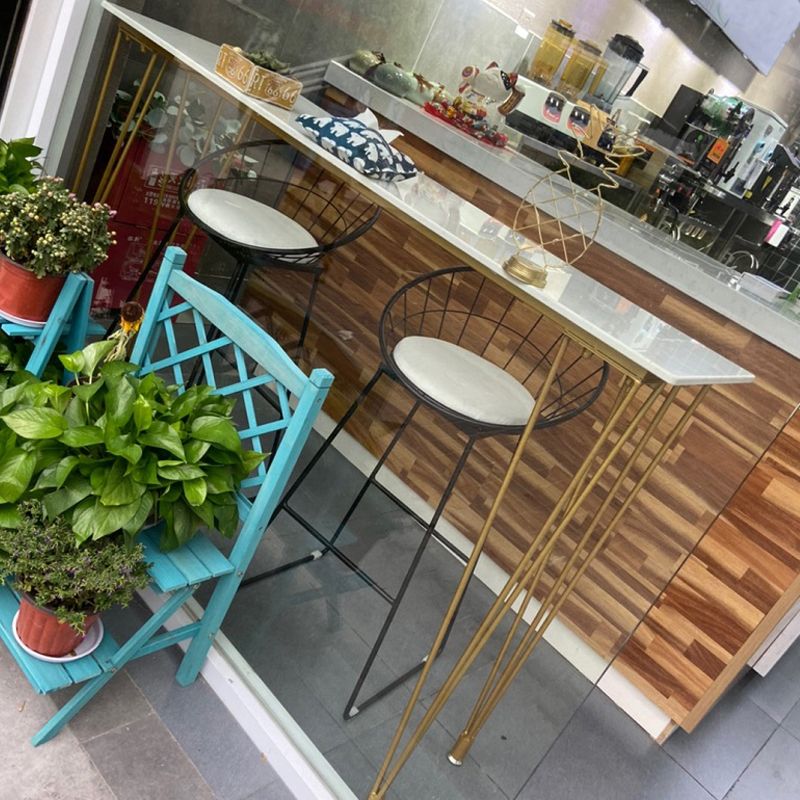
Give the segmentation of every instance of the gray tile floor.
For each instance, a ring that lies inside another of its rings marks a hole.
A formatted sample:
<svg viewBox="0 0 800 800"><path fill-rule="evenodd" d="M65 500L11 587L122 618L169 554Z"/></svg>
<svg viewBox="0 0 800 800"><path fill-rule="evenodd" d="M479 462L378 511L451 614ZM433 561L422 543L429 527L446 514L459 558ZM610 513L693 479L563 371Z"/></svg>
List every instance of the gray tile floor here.
<svg viewBox="0 0 800 800"><path fill-rule="evenodd" d="M487 725L461 769L450 766L445 757L488 670L488 655L477 660L389 794L398 800L706 800L798 800L800 796L800 643L765 680L753 674L744 677L692 736L678 732L661 748L547 644L540 645ZM345 702L387 610L386 604L335 558L329 556L241 590L223 629L360 798L365 797L393 734L410 687L406 685L346 723L341 717ZM461 568L441 547L430 546L366 686L373 691L415 663L430 642ZM370 491L342 535L339 546L391 590L397 587L421 534L417 526L377 492ZM292 504L329 534L358 486L359 474L337 454L329 453ZM319 548L314 539L286 515L279 515L257 554L251 574ZM448 647L422 701L425 706L492 599L485 587L472 585Z"/></svg>
<svg viewBox="0 0 800 800"><path fill-rule="evenodd" d="M58 737L35 749L29 739L71 694L71 689L49 696L36 696L7 651L0 646L0 730L3 736L3 755L0 759L0 800L251 800L281 800L292 796L202 677L190 687L182 688L173 681L179 655L175 648L148 656L133 663L110 682ZM145 612L140 607L103 615L108 627L119 638L138 627Z"/></svg>
<svg viewBox="0 0 800 800"><path fill-rule="evenodd" d="M538 648L483 731L461 768L450 766L445 756L489 667L488 655L478 659L388 796L394 800L796 800L800 797L800 642L765 679L747 673L691 736L678 731L661 748L545 643ZM38 749L30 748L29 737L66 697L44 698L34 695L6 652L0 647L0 724L5 746L0 765L0 800L289 800L289 792L202 679L185 689L173 681L179 653L169 649L136 661L110 683L60 737ZM403 687L346 723L341 717L345 701L386 611L385 603L335 559L330 556L240 591L225 624L226 633L360 798L364 798L393 733L410 688ZM375 690L416 662L430 640L461 567L436 545L430 547L365 690ZM344 533L340 542L352 557L395 589L420 533L415 525L377 493L370 493ZM346 490L358 477L335 453L322 474L308 483L296 504L327 530L349 501ZM296 523L281 515L267 536L252 567L254 572L318 547ZM470 588L457 627L423 698L424 708L492 597L477 583ZM142 610L135 607L105 618L119 639L138 625Z"/></svg>

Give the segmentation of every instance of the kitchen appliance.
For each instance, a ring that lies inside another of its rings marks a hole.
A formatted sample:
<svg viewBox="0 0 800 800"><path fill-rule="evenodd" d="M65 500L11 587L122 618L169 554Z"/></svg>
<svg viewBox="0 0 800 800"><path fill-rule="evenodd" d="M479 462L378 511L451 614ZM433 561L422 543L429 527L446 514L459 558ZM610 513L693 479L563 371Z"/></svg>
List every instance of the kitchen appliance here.
<svg viewBox="0 0 800 800"><path fill-rule="evenodd" d="M719 186L739 197L747 196L761 173L769 162L775 147L786 131L787 123L772 111L747 101L747 105L753 109L754 113L752 128L742 141L730 174L719 182Z"/></svg>
<svg viewBox="0 0 800 800"><path fill-rule="evenodd" d="M593 73L602 76L604 69L602 61L600 48L593 42L586 40L579 40L574 42L563 70L556 90L572 101L577 100L586 85L589 78Z"/></svg>
<svg viewBox="0 0 800 800"><path fill-rule="evenodd" d="M800 161L797 144L790 149L777 143L767 163L756 179L752 188L747 196L752 202L762 207L766 211L780 215L788 214L794 199L790 193L794 186L800 181Z"/></svg>
<svg viewBox="0 0 800 800"><path fill-rule="evenodd" d="M575 33L570 23L564 20L551 20L545 32L540 45L532 60L528 77L545 86L550 85L566 53L573 41Z"/></svg>
<svg viewBox="0 0 800 800"><path fill-rule="evenodd" d="M524 93L515 109L506 118L507 125L553 146L574 150L577 141L590 148L602 149L608 120L606 113L581 101L573 102L557 91L519 76L516 88Z"/></svg>
<svg viewBox="0 0 800 800"><path fill-rule="evenodd" d="M641 70L626 94L631 95L648 74L648 69L640 63L644 53L643 47L633 38L624 34L617 33L610 40L602 57L606 67L595 79L583 100L608 112L637 68Z"/></svg>
<svg viewBox="0 0 800 800"><path fill-rule="evenodd" d="M740 98L716 95L712 90L705 95L690 113L679 134L676 146L676 154L709 181L715 184L728 177L741 143L751 131L755 114L754 109L744 103Z"/></svg>

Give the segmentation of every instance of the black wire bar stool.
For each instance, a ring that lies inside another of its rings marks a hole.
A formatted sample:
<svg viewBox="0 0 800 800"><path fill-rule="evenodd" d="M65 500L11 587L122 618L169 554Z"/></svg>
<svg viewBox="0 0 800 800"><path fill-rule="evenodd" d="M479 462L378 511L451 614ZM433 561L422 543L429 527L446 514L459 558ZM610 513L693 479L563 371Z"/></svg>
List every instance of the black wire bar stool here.
<svg viewBox="0 0 800 800"><path fill-rule="evenodd" d="M302 349L308 330L325 255L355 240L367 232L377 220L381 210L351 186L339 181L279 138L265 138L218 149L197 162L182 175L179 185L179 211L143 269L127 299L134 299L183 219L187 219L236 260L224 294L225 298L237 302L247 273L255 269L273 269L307 273L312 277L297 346Z"/></svg>
<svg viewBox="0 0 800 800"><path fill-rule="evenodd" d="M342 714L348 720L390 692L422 668L425 659L366 699L357 700L431 537L466 564L468 557L435 529L476 442L484 437L521 434L536 403L542 404L537 428L561 425L588 409L601 394L608 378L609 365L576 347L576 353L563 359L545 398L538 395L563 335L527 306L467 266L457 266L422 275L401 287L386 304L379 321L380 366L284 495L275 515L284 510L322 544L324 549L243 580L242 588L330 553L337 557L391 605ZM361 486L332 535L326 536L290 506L291 498L384 375L407 388L415 402ZM466 435L466 443L430 520L424 519L377 480L378 473L422 405L435 410ZM337 541L370 486L375 486L415 520L424 532L398 590L393 596L337 546Z"/></svg>

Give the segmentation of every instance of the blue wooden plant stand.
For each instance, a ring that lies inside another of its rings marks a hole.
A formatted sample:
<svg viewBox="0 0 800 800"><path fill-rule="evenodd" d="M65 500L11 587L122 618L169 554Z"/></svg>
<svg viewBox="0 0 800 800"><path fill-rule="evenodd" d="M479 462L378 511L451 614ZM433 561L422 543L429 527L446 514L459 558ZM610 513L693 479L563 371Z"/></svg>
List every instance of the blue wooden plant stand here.
<svg viewBox="0 0 800 800"><path fill-rule="evenodd" d="M223 396L239 396L247 422L239 437L253 449L263 452L261 443L277 431L281 434L267 464L263 464L243 483L242 490L249 490L250 499L240 492L238 502L241 527L229 556L223 555L202 533L180 548L165 554L158 549L159 530L152 529L140 535L150 566L151 587L167 599L126 642L119 644L107 633L93 654L65 664L48 663L30 656L19 647L10 628L19 602L11 586L0 587L0 636L37 693L49 693L74 684L84 684L32 739L34 746L51 739L129 661L183 641L190 640L175 679L186 686L196 678L285 487L333 379L328 370L318 369L306 377L270 336L222 296L182 272L186 254L178 247L169 247L166 253L130 360L140 365L139 374L168 370L177 385L182 386L196 363L202 363L202 379ZM167 632L158 632L201 584L213 580L217 582L200 620ZM262 388L273 393L279 412L272 410L268 421L258 420L252 391ZM179 344L174 322L179 316L191 320L195 344ZM218 374L214 366L235 364L232 382L227 367ZM227 359L211 359L215 350L227 353ZM173 292L183 297L183 302L172 305Z"/></svg>
<svg viewBox="0 0 800 800"><path fill-rule="evenodd" d="M92 325L89 314L94 285L92 278L83 273L71 273L67 277L63 287L44 327L34 327L14 322L0 320L0 327L7 335L25 338L34 341L34 349L27 364L27 370L40 377L59 343L63 339L65 352L69 353L82 348L90 331L94 333L104 329Z"/></svg>

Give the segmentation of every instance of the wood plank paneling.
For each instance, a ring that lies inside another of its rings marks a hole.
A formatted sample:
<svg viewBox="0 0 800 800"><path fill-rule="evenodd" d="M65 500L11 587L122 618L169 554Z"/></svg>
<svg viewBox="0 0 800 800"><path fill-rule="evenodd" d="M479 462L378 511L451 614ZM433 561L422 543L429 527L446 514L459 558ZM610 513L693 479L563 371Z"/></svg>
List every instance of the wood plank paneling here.
<svg viewBox="0 0 800 800"><path fill-rule="evenodd" d="M794 509L800 493L791 465L798 437L782 438L762 457L800 400L800 370L796 359L597 245L577 265L595 279L757 374L754 385L717 387L711 392L677 446L649 482L562 611L562 618L605 658L618 655L616 664L653 700L680 724L703 699L800 570L800 530ZM309 362L329 367L337 377L325 408L334 417L340 416L378 364L377 319L393 290L415 275L453 263L452 257L414 230L385 213L369 234L328 258L307 343ZM503 568L511 568L566 483L612 401L608 390L592 410L568 424L540 432L530 444L488 544L487 551ZM457 454L455 430L431 413L421 413L388 465L418 494L435 504ZM509 459L513 441L506 437L480 442L448 508L447 516L468 538L477 534ZM508 225L519 200L408 133L400 142L422 170ZM260 271L248 280L246 309L288 342L297 328L308 287L305 276ZM383 446L410 406L408 395L389 384L347 428L374 453Z"/></svg>

